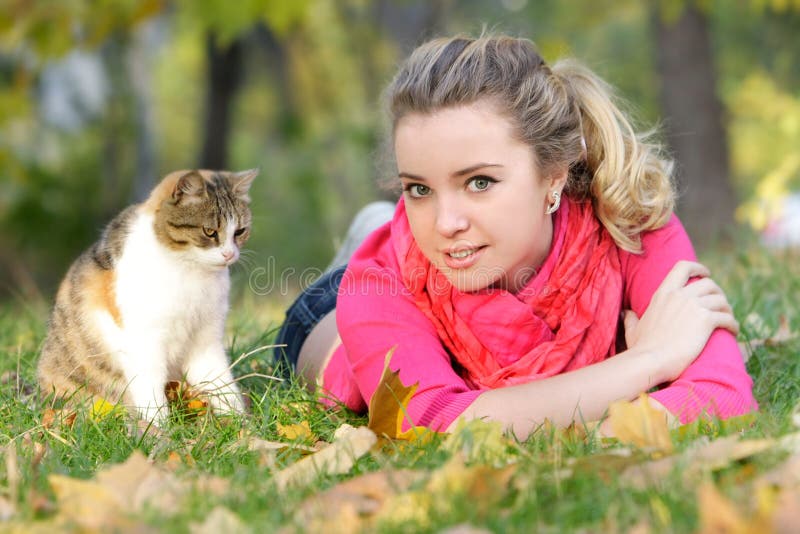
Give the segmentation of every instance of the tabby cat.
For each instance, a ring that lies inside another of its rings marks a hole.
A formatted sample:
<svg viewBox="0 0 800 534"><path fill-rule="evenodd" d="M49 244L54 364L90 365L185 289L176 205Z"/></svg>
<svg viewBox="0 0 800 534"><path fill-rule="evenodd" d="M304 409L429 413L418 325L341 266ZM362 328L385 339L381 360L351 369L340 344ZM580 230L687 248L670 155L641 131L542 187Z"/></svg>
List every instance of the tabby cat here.
<svg viewBox="0 0 800 534"><path fill-rule="evenodd" d="M241 246L249 238L251 218L248 192L257 170L236 173L195 170L171 172L157 185L145 202L129 207L108 224L99 240L72 264L59 289L38 366L38 381L43 393L69 398L76 393L94 395L135 408L143 419L162 424L167 414L165 384L172 380L186 380L192 387L209 392L210 406L218 413L243 412L243 401L230 370L223 344L224 324L228 308L229 280L228 267L238 259Z"/></svg>

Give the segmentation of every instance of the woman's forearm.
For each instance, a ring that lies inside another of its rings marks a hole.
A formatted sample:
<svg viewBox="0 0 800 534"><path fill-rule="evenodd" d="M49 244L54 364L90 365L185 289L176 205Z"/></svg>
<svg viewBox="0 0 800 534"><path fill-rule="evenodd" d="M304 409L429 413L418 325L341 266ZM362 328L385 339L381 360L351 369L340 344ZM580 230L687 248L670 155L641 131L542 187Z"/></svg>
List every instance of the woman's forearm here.
<svg viewBox="0 0 800 534"><path fill-rule="evenodd" d="M656 355L640 351L634 348L603 361L577 370L533 382L485 391L462 413L465 419L480 418L500 422L520 439L524 439L547 419L557 426L567 426L574 421L593 421L601 418L611 403L618 400L631 399L661 382Z"/></svg>

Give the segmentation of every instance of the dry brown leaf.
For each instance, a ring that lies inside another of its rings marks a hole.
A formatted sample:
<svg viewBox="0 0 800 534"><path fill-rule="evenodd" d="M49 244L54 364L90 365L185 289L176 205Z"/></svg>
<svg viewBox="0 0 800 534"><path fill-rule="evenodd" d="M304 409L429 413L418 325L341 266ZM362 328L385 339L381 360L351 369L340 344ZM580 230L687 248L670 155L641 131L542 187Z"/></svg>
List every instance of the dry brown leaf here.
<svg viewBox="0 0 800 534"><path fill-rule="evenodd" d="M375 520L383 525L414 523L422 530L432 527L432 518L449 512L449 508L458 497L474 504L473 512L479 516L491 513L500 501L506 497L511 490L510 481L516 470L515 464L498 469L483 465L467 466L460 455L455 455L439 469L433 471L426 485L421 490L402 493L388 500Z"/></svg>
<svg viewBox="0 0 800 534"><path fill-rule="evenodd" d="M790 490L782 491L778 497L771 519L771 523L772 531L778 534L787 534L800 532L800 489L794 488Z"/></svg>
<svg viewBox="0 0 800 534"><path fill-rule="evenodd" d="M705 472L719 470L734 462L773 448L777 443L773 440L749 440L739 441L738 436L732 435L708 442L699 440L681 454L658 459L653 461L628 467L621 476L621 480L639 489L655 484L662 480L680 465L685 485L692 485L693 479Z"/></svg>
<svg viewBox="0 0 800 534"><path fill-rule="evenodd" d="M321 493L313 495L304 501L295 516L296 524L303 525L303 529L311 532L348 533L369 529L373 516L380 511L387 499L410 488L412 484L425 476L423 472L408 470L384 470L365 474L341 483Z"/></svg>
<svg viewBox="0 0 800 534"><path fill-rule="evenodd" d="M291 485L305 485L321 474L343 474L349 472L356 460L365 455L378 440L373 431L366 427L353 428L349 425L344 425L336 430L334 442L327 447L304 458L275 474L274 479L280 491Z"/></svg>
<svg viewBox="0 0 800 534"><path fill-rule="evenodd" d="M619 401L611 404L609 408L609 421L615 437L622 443L634 445L645 450L667 454L671 454L674 450L669 431L666 413L650 405L647 394L642 394L635 402Z"/></svg>
<svg viewBox="0 0 800 534"><path fill-rule="evenodd" d="M700 518L700 534L760 534L771 531L771 524L777 495L766 487L756 488L755 499L755 512L747 515L741 512L738 506L720 493L712 482L705 482L698 488L698 510Z"/></svg>
<svg viewBox="0 0 800 534"><path fill-rule="evenodd" d="M125 507L125 502L120 500L118 495L94 481L77 479L61 475L50 475L48 479L56 497L60 518L76 524L84 529L97 530L127 526L131 522L122 514Z"/></svg>
<svg viewBox="0 0 800 534"><path fill-rule="evenodd" d="M48 408L43 411L41 424L46 429L50 428L58 424L60 424L71 429L77 416L77 412L73 410L62 409L57 411L51 408Z"/></svg>
<svg viewBox="0 0 800 534"><path fill-rule="evenodd" d="M700 534L728 534L747 532L743 530L745 519L731 501L719 493L713 483L707 481L698 488L698 508L700 519Z"/></svg>
<svg viewBox="0 0 800 534"><path fill-rule="evenodd" d="M60 475L50 475L48 479L56 496L59 518L87 529L125 529L131 525L130 515L142 511L145 506L153 507L165 514L178 513L183 498L193 489L220 496L228 490L228 481L214 477L199 477L191 481L178 479L174 475L155 466L147 460L141 452L135 450L127 461L99 471L94 479L82 480Z"/></svg>
<svg viewBox="0 0 800 534"><path fill-rule="evenodd" d="M192 534L208 534L245 533L253 531L245 525L235 513L222 506L216 506L208 515L202 523L191 523L188 531Z"/></svg>
<svg viewBox="0 0 800 534"><path fill-rule="evenodd" d="M310 428L308 420L304 420L299 423L284 425L280 423L277 423L277 429L278 435L285 439L292 440L312 441L315 438Z"/></svg>
<svg viewBox="0 0 800 534"><path fill-rule="evenodd" d="M193 417L205 415L207 413L209 404L204 394L186 382L180 381L169 381L165 386L165 393L172 409L181 412L186 417Z"/></svg>
<svg viewBox="0 0 800 534"><path fill-rule="evenodd" d="M786 461L759 477L760 482L774 486L784 488L791 488L800 487L800 453L796 453L789 457Z"/></svg>
<svg viewBox="0 0 800 534"><path fill-rule="evenodd" d="M400 381L399 372L391 371L389 364L396 347L395 345L386 355L383 372L377 388L370 401L368 410L369 418L368 427L379 437L391 439L416 440L432 435L432 431L424 427L412 426L407 430L403 430L404 423L410 423L407 412L408 404L418 387L418 383L407 387Z"/></svg>

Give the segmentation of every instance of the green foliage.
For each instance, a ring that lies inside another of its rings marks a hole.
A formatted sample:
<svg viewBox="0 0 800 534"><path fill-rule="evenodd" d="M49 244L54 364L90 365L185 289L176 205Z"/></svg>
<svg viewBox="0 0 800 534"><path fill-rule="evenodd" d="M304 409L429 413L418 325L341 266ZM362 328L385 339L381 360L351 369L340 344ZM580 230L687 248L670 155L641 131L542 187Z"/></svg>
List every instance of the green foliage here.
<svg viewBox="0 0 800 534"><path fill-rule="evenodd" d="M213 32L220 47L237 40L245 48L244 79L233 103L233 125L229 141L229 168L262 168L253 190L256 224L250 244L250 271L274 261L276 271L325 266L352 215L366 202L381 194L374 184L392 173L380 156L385 130L379 96L403 53L391 26L420 23L407 13L428 13L422 2L396 2L407 20L377 26L378 4L370 0L326 1L244 0L232 8L222 0L165 2L161 0L88 2L84 0L30 2L9 0L0 14L0 223L9 230L0 238L0 291L51 292L70 261L95 238L106 221L124 206L140 199L146 187L171 170L196 167L202 146L207 87L205 46L208 33ZM706 12L712 26L720 89L727 111L734 184L744 204L739 217L759 227L776 196L799 185L796 157L798 110L796 88L800 82L796 61L800 11L793 0L617 2L482 2L464 0L442 3L441 32L480 32L482 28L532 37L550 63L567 54L580 58L610 81L649 124L660 119L650 23L654 6L675 18L689 2ZM99 55L111 89L103 110L73 131L55 131L44 116L39 91L41 71L75 49ZM144 24L158 19L162 32L154 53L147 60L148 94L135 93L128 63L131 50L142 53ZM154 151L154 176L141 177L140 165L148 142ZM150 117L150 130L141 129L144 116Z"/></svg>
<svg viewBox="0 0 800 534"><path fill-rule="evenodd" d="M166 3L162 0L70 0L66 1L48 0L30 2L23 0L8 0L0 14L0 50L28 47L40 58L46 58L64 55L76 46L96 47L112 34L122 31L127 31L140 22L149 18L161 11Z"/></svg>

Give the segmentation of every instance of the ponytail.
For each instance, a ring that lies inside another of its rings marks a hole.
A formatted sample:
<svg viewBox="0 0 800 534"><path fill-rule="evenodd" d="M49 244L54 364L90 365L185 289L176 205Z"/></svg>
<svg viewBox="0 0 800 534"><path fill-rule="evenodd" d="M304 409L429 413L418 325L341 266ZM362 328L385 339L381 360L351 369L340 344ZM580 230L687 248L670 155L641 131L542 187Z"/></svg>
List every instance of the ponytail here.
<svg viewBox="0 0 800 534"><path fill-rule="evenodd" d="M577 197L590 195L596 215L622 249L632 252L641 252L640 233L656 229L667 223L674 208L675 196L672 180L672 161L662 156L661 146L652 141L653 131L636 134L627 118L615 103L611 87L587 68L572 60L561 60L552 67L552 72L564 86L578 110L586 152L585 161L573 167L565 192Z"/></svg>

